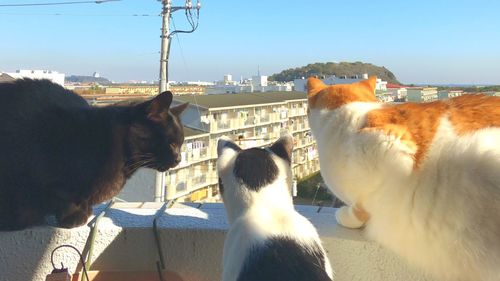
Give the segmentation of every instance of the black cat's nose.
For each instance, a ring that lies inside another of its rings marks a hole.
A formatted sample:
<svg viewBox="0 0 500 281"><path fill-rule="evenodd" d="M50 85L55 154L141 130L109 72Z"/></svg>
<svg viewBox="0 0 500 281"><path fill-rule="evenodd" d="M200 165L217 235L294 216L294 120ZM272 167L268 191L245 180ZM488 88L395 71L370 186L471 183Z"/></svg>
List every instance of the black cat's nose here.
<svg viewBox="0 0 500 281"><path fill-rule="evenodd" d="M180 163L182 159L181 160L181 156L179 153L176 157L174 162L176 165Z"/></svg>

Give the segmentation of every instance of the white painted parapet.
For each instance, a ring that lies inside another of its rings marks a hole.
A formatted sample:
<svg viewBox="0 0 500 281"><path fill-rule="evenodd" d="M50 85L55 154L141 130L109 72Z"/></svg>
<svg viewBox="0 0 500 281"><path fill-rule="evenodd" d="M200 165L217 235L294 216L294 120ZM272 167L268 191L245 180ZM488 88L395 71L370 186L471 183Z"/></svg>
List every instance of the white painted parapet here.
<svg viewBox="0 0 500 281"><path fill-rule="evenodd" d="M202 280L211 281L220 280L223 243L227 226L225 212L222 204L206 204L197 209L197 205L176 204L165 212L157 221L167 270L171 271L186 281ZM300 213L309 219L318 229L336 275L335 281L365 280L370 281L431 281L415 270L411 269L397 257L373 242L366 241L360 231L342 228L335 223L333 208L323 208L318 214L317 207L307 206L296 206ZM156 271L156 263L159 259L152 226L155 214L162 205L157 203L116 203L99 222L97 234L94 245L92 270L111 271ZM69 230L46 226L15 232L0 232L0 281L10 281L45 280L45 276L51 272L50 254L55 247L62 244L70 244L82 251L89 234L89 227L85 226ZM64 248L57 251L55 255L56 266L62 262L74 273L78 260L77 254L70 249ZM97 215L105 206L101 205L94 210Z"/></svg>

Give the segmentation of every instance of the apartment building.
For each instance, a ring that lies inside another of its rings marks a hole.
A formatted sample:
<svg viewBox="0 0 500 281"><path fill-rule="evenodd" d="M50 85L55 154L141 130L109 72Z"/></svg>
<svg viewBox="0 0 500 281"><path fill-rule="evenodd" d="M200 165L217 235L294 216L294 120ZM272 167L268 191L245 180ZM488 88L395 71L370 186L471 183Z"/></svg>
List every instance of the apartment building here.
<svg viewBox="0 0 500 281"><path fill-rule="evenodd" d="M105 91L105 94L110 95L124 94L125 95L130 94L153 95L157 95L159 91L158 85L116 85L104 87ZM189 94L189 95L196 94L200 95L204 93L206 87L195 85L170 85L169 90L176 95Z"/></svg>
<svg viewBox="0 0 500 281"><path fill-rule="evenodd" d="M6 73L10 76L16 79L26 78L35 79L47 79L62 86L64 86L65 80L65 75L64 73L60 73L56 71L50 70L25 70L21 69L11 73Z"/></svg>
<svg viewBox="0 0 500 281"><path fill-rule="evenodd" d="M461 90L447 90L443 91L439 91L438 94L438 99L440 100L447 99L455 97L461 96L465 93Z"/></svg>
<svg viewBox="0 0 500 281"><path fill-rule="evenodd" d="M166 172L165 189L165 200L177 198L187 197L183 200L190 201L206 201L213 198L218 198L218 178L215 171L215 165L214 156L209 146L210 142L210 134L200 130L184 127L185 140L181 150L181 161L178 166Z"/></svg>
<svg viewBox="0 0 500 281"><path fill-rule="evenodd" d="M403 85L389 83L386 85L387 91L387 93L393 96L394 101L399 102L403 102L407 101L407 89L412 87L408 87Z"/></svg>
<svg viewBox="0 0 500 281"><path fill-rule="evenodd" d="M424 87L422 88L408 88L407 91L407 101L412 102L430 102L438 100L438 92L436 87Z"/></svg>
<svg viewBox="0 0 500 281"><path fill-rule="evenodd" d="M263 92L286 92L292 91L293 83L289 82L288 83L284 83L273 81L268 81L268 77L260 75L254 76L250 79L240 81L236 81L232 80L232 75L226 74L224 76L224 80L218 81L214 85L206 87L206 94L210 95L211 94L240 93Z"/></svg>
<svg viewBox="0 0 500 281"><path fill-rule="evenodd" d="M218 138L224 135L233 139L243 148L269 145L279 138L282 134L289 133L295 138L295 144L292 160L294 178L301 178L319 170L316 145L310 131L307 119L307 98L305 93L291 92L273 92L271 93L251 93L196 96L174 96L174 105L189 101L190 105L183 115L182 120L186 128L186 139L182 149L182 160L180 164L166 173L166 199L180 198L181 201L216 201L220 200L216 167L217 154L216 150Z"/></svg>

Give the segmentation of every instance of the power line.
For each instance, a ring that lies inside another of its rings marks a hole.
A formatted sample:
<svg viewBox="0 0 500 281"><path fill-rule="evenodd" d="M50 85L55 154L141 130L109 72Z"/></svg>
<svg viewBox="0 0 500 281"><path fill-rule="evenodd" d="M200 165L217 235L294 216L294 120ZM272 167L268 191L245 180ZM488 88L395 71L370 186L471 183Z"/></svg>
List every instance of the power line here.
<svg viewBox="0 0 500 281"><path fill-rule="evenodd" d="M100 4L108 2L118 1L122 1L120 0L97 0L93 1L80 1L62 2L58 2L38 3L31 3L11 4L0 4L0 7L19 7L36 6L40 6L61 5L82 4L90 4L88 3L96 4Z"/></svg>
<svg viewBox="0 0 500 281"><path fill-rule="evenodd" d="M61 13L11 13L5 12L7 13L0 12L0 15L21 16L61 16L82 17L94 17L92 16L99 17L159 17L162 15L154 14L83 14Z"/></svg>

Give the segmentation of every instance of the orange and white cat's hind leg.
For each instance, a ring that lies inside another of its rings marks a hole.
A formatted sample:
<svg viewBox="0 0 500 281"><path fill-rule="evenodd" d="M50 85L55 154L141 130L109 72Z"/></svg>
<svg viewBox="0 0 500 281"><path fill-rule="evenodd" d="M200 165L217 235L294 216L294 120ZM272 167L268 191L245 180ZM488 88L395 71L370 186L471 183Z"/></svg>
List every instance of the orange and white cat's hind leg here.
<svg viewBox="0 0 500 281"><path fill-rule="evenodd" d="M338 209L335 214L336 219L339 224L345 227L350 228L359 228L363 227L369 218L369 214L361 207L357 205L353 206L344 206Z"/></svg>

